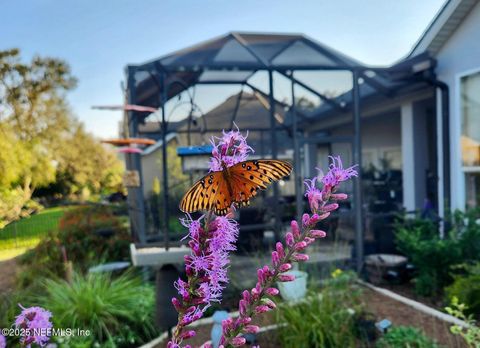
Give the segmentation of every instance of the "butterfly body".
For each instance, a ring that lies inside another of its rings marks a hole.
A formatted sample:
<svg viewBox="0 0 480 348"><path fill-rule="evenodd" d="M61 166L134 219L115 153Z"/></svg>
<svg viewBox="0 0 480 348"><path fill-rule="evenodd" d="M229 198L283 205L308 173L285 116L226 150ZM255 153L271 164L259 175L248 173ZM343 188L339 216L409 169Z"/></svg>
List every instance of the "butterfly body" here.
<svg viewBox="0 0 480 348"><path fill-rule="evenodd" d="M194 184L183 197L179 207L184 212L189 213L201 210L212 210L217 215L226 215L232 205L241 206L248 205L251 198L254 197L259 189L266 189L268 184L290 174L292 168L291 164L285 161L277 160L252 160L250 161L244 161L228 167L226 163L222 162L222 170L209 173Z"/></svg>

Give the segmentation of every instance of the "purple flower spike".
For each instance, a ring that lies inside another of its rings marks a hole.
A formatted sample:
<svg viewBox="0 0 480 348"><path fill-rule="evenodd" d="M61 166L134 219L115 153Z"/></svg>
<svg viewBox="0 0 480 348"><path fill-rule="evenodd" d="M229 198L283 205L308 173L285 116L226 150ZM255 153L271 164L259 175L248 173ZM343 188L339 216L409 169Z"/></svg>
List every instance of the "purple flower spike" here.
<svg viewBox="0 0 480 348"><path fill-rule="evenodd" d="M6 348L6 339L1 333L0 336L0 348Z"/></svg>
<svg viewBox="0 0 480 348"><path fill-rule="evenodd" d="M233 328L224 327L223 336L221 342L225 347L234 346L239 334L254 332L258 329L249 324L253 316L262 313L275 309L276 305L270 298L279 294L278 290L271 287L275 282L289 282L295 280L295 275L284 273L292 268L292 262L303 262L309 260L309 256L304 252L309 245L313 243L316 239L325 237L326 232L314 229L317 223L326 218L339 207L336 201L346 199L348 195L341 193L336 193L337 185L355 175L356 171L352 167L344 169L340 159L332 156L332 163L327 174L322 178L314 178L305 182L307 189L306 195L310 203L311 215L306 213L302 216L301 227L299 222L292 220L290 232L285 234L285 243L277 242L272 253L272 268L263 267L258 270L258 284L249 292L243 293L243 299L240 303L240 315Z"/></svg>
<svg viewBox="0 0 480 348"><path fill-rule="evenodd" d="M218 171L222 170L222 161L229 167L246 160L249 154L254 152L252 148L247 144L246 139L248 135L244 136L241 134L239 130L233 130L228 132L223 131L223 135L221 138L217 138L218 144L215 143L215 137L211 141L213 146L212 155L209 166L211 171Z"/></svg>
<svg viewBox="0 0 480 348"><path fill-rule="evenodd" d="M357 165L344 169L340 156L329 156L332 161L328 173L322 178L322 182L325 186L332 187L337 187L340 183L358 175L357 171L355 169Z"/></svg>
<svg viewBox="0 0 480 348"><path fill-rule="evenodd" d="M51 312L48 311L40 307L36 307L24 308L19 304L20 308L22 308L22 312L16 317L15 322L15 327L19 329L51 329L53 325L50 320L52 316ZM47 336L37 335L30 336L26 336L22 337L21 342L29 347L31 343L35 343L40 346L45 346L51 337Z"/></svg>

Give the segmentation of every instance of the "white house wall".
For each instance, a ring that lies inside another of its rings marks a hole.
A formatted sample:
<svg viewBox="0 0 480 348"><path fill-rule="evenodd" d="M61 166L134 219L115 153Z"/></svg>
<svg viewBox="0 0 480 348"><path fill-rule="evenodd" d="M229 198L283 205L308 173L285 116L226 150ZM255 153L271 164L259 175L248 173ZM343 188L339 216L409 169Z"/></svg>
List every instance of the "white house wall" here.
<svg viewBox="0 0 480 348"><path fill-rule="evenodd" d="M460 141L461 127L460 99L459 82L461 76L470 73L480 70L480 3L476 5L450 38L444 45L436 56L438 63L437 71L438 79L448 84L450 93L450 122L451 142L450 146L451 156L451 180L452 208L457 209L464 209L465 205L465 178L462 170Z"/></svg>

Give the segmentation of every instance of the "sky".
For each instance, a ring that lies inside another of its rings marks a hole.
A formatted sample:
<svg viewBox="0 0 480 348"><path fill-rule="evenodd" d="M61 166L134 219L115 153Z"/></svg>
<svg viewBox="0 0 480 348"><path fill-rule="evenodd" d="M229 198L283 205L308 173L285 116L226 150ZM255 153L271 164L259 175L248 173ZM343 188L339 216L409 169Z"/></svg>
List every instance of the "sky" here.
<svg viewBox="0 0 480 348"><path fill-rule="evenodd" d="M86 124L86 129L101 138L116 136L122 115L120 111L106 111L92 110L90 106L99 105L123 104L121 83L124 79L124 69L127 64L137 64L232 31L254 31L303 33L353 58L370 65L384 66L392 64L407 54L443 4L444 0L262 0L89 0L75 1L53 0L2 0L0 19L0 50L16 47L21 49L22 55L26 60L35 55L56 57L68 62L79 81L77 88L68 94L68 100L75 115ZM198 102L205 111L237 91L232 87L213 87L201 86L197 94Z"/></svg>

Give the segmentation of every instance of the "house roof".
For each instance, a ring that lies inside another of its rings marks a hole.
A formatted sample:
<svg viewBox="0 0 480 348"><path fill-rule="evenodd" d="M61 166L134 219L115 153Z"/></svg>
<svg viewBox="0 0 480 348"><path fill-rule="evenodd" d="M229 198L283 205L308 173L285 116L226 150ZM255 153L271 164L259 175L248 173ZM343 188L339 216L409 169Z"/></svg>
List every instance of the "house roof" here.
<svg viewBox="0 0 480 348"><path fill-rule="evenodd" d="M259 149L263 149L266 154L270 150L266 144L270 141L270 113L268 104L268 100L264 100L262 95L244 92L240 92L229 97L223 102L212 109L200 117L195 119L195 123L191 125L190 145L194 145L209 144L211 136L217 136L222 129L229 130L236 126L242 131L249 130L248 141L253 148ZM289 147L291 142L291 138L286 130L282 132L277 132L277 140L280 152ZM275 107L275 115L278 126L284 124L287 116L284 107L280 102L276 102ZM188 123L186 123L177 129L180 145L188 145L186 130L188 130Z"/></svg>
<svg viewBox="0 0 480 348"><path fill-rule="evenodd" d="M407 57L412 57L421 53L428 51L432 56L436 55L476 4L478 4L478 0L447 0L416 43Z"/></svg>
<svg viewBox="0 0 480 348"><path fill-rule="evenodd" d="M162 140L158 140L155 144L148 147L143 151L141 155L144 156L149 155L155 152L163 146L163 142ZM176 133L169 133L168 135L167 133L166 140L167 144L178 136Z"/></svg>

